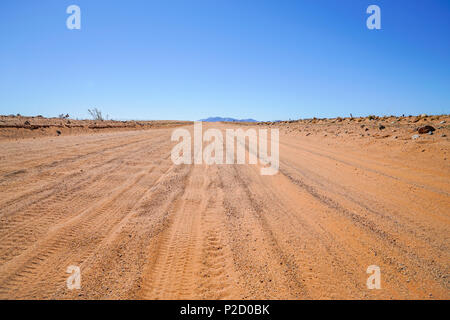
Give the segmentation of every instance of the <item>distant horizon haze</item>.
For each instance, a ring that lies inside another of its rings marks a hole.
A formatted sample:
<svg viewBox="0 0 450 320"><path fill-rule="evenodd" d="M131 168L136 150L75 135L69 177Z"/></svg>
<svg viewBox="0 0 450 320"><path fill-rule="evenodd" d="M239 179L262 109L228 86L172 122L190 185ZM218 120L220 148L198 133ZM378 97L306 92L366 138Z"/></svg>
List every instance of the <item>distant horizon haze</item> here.
<svg viewBox="0 0 450 320"><path fill-rule="evenodd" d="M73 118L89 119L88 109L96 107L113 120L197 120L215 116L265 121L312 118L321 118L395 115L450 114L450 0L389 1L385 0L311 1L237 1L177 0L159 1L137 0L130 2L122 0L113 1L63 0L59 1L3 0L0 4L0 114L42 115L50 118L67 113ZM375 4L381 9L381 30L369 30L366 25L368 6ZM81 30L67 29L66 22L69 16L65 9L75 4L81 9Z"/></svg>

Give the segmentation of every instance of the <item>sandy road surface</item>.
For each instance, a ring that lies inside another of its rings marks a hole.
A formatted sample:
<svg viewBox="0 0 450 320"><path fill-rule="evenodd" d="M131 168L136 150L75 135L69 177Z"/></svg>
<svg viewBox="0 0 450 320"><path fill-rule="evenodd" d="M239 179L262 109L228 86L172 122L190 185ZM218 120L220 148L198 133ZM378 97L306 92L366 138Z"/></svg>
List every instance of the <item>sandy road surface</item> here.
<svg viewBox="0 0 450 320"><path fill-rule="evenodd" d="M48 137L0 142L0 298L52 298L188 299L192 298L241 299L396 298L434 298L449 299L450 172L448 163L425 154L421 162L373 146L370 151L354 143L341 144L328 140L300 137L280 132L280 173L274 176L260 176L258 165L173 165L170 157L172 128L147 130L73 136ZM71 264L81 267L81 290L66 289L67 269ZM381 269L382 290L367 290L368 265L378 265Z"/></svg>

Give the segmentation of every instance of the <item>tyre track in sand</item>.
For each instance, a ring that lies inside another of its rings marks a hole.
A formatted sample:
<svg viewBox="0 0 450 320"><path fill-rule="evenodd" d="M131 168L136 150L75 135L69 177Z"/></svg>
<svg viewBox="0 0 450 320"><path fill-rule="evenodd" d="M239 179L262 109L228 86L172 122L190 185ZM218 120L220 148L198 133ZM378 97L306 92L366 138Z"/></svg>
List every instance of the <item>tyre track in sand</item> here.
<svg viewBox="0 0 450 320"><path fill-rule="evenodd" d="M169 215L169 225L165 231L161 234L155 255L148 258L152 262L149 266L144 279L142 297L146 299L188 299L193 297L192 288L196 286L194 281L196 270L199 265L199 251L201 238L200 221L201 213L206 209L207 201L207 181L203 173L203 168L197 166L193 166L184 186L184 192L180 199L176 200Z"/></svg>
<svg viewBox="0 0 450 320"><path fill-rule="evenodd" d="M1 248L9 251L14 251L13 257L2 251L2 258L7 257L6 262L0 266L0 297L42 298L48 298L60 287L65 285L66 274L65 270L68 265L82 265L97 249L105 238L114 236L124 219L128 218L139 201L151 187L154 183L159 183L172 166L170 159L169 144L162 144L157 140L153 140L153 144L143 143L136 149L127 149L132 152L122 154L122 164L128 156L135 161L135 166L118 165L111 175L125 178L111 180L105 179L98 183L94 183L90 192L101 192L103 196L80 211L78 207L74 212L65 216L55 210L48 212L32 210L36 215L36 220L30 219L29 224L35 227L42 223L49 228L40 232L40 237L35 241L25 241L28 226L19 228L13 224L8 224L12 230L11 240L2 244ZM147 152L152 152L151 144L155 145L152 151L161 154L161 149L165 149L166 155L162 158L156 158L153 164L146 159ZM65 203L68 199L55 198L54 203ZM44 213L44 218L40 217L39 213ZM148 136L142 142L149 141ZM116 188L110 186L119 183ZM19 243L19 248L12 246ZM75 201L70 203L77 205Z"/></svg>
<svg viewBox="0 0 450 320"><path fill-rule="evenodd" d="M117 172L124 170L131 172L138 170L136 165L130 166L129 161L138 157L142 157L146 152L158 150L158 145L153 146L145 144L132 149L128 149L118 157L112 158L121 160L97 164L93 167L85 167L87 174L79 177L80 180L72 179L70 184L61 190L57 190L51 195L43 199L36 200L22 211L15 214L11 213L11 218L3 219L0 230L0 266L19 254L48 231L51 226L64 221L78 214L90 206L90 202L101 201L102 198L110 196L114 190L113 188L104 188L103 186L123 183L126 176L118 178Z"/></svg>

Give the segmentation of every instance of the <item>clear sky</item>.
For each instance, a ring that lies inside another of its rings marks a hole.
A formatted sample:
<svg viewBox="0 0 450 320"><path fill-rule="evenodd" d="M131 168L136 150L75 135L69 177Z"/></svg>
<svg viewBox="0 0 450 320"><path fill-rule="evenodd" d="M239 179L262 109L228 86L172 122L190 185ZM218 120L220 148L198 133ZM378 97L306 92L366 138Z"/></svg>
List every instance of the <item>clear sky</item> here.
<svg viewBox="0 0 450 320"><path fill-rule="evenodd" d="M270 120L321 117L396 114L433 114L450 113L450 1L358 0L270 0L68 0L0 0L0 114L13 114L54 116L67 112L74 118L88 118L87 108L97 107L114 119L179 119L194 120L214 116ZM66 28L67 7L73 3L81 7L81 30L70 30ZM367 6L375 4L381 8L381 30L370 30L366 28Z"/></svg>

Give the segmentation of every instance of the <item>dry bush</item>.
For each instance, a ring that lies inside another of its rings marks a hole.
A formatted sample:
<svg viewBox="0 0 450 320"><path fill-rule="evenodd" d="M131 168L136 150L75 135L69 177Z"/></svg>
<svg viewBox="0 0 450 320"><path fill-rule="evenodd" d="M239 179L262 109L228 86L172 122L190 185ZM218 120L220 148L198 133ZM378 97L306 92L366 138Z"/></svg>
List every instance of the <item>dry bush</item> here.
<svg viewBox="0 0 450 320"><path fill-rule="evenodd" d="M93 120L97 120L102 121L104 120L102 114L102 112L96 108L91 109L93 110L89 109L88 110L88 111L93 119Z"/></svg>

